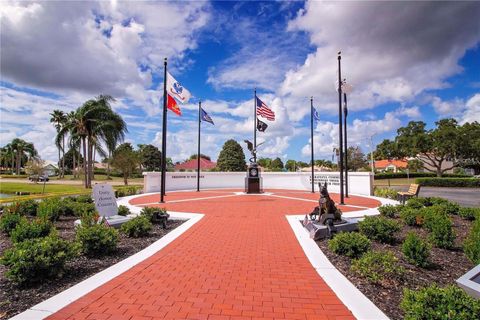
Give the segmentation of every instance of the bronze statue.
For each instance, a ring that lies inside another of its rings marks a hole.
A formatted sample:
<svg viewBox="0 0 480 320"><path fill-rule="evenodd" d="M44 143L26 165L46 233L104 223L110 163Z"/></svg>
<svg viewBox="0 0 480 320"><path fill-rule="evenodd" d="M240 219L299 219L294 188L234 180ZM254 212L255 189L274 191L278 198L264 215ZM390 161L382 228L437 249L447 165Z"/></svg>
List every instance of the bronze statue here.
<svg viewBox="0 0 480 320"><path fill-rule="evenodd" d="M323 187L319 184L320 193L319 206L315 207L313 211L309 214L311 220L315 220L319 223L327 226L329 231L330 237L336 232L335 225L336 224L342 223L341 214L342 214L341 210L336 207L334 201L330 197L327 188L327 184L326 181Z"/></svg>
<svg viewBox="0 0 480 320"><path fill-rule="evenodd" d="M256 158L257 148L261 145L265 142L263 142L259 144L257 144L256 148L254 148L253 143L248 140L244 140L244 141L247 145L247 149L251 152L252 157L249 159L250 163L254 163L255 161L251 159L256 159Z"/></svg>

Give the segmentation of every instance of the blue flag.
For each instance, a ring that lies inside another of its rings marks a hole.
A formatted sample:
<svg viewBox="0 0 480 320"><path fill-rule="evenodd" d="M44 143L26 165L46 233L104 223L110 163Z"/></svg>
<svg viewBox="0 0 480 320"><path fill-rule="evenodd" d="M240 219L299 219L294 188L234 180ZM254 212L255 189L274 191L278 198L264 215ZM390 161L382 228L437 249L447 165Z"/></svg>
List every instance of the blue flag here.
<svg viewBox="0 0 480 320"><path fill-rule="evenodd" d="M210 123L213 125L214 125L214 123L212 119L203 109L203 108L200 109L201 113L201 121L209 122Z"/></svg>
<svg viewBox="0 0 480 320"><path fill-rule="evenodd" d="M320 118L318 113L316 109L314 107L313 109L313 117L316 121L320 121Z"/></svg>

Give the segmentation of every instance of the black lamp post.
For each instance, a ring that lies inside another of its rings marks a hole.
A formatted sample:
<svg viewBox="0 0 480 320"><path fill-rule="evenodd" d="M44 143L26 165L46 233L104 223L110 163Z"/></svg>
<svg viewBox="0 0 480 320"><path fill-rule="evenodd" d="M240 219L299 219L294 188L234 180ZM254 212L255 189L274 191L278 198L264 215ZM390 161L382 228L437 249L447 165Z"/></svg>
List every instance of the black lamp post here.
<svg viewBox="0 0 480 320"><path fill-rule="evenodd" d="M339 151L340 156L339 163L340 185L340 204L344 204L344 195L343 162L343 139L342 116L342 91L341 68L341 53L339 50L338 55L338 92L339 110L338 108L339 116Z"/></svg>

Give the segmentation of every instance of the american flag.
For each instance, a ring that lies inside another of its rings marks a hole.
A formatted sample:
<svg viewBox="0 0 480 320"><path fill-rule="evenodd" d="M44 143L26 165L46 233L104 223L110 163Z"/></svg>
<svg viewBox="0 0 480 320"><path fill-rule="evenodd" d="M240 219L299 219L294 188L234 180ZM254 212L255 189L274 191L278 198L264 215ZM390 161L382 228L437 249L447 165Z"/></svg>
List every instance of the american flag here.
<svg viewBox="0 0 480 320"><path fill-rule="evenodd" d="M270 121L274 121L275 119L275 113L262 101L257 97L256 96L257 115L265 118Z"/></svg>

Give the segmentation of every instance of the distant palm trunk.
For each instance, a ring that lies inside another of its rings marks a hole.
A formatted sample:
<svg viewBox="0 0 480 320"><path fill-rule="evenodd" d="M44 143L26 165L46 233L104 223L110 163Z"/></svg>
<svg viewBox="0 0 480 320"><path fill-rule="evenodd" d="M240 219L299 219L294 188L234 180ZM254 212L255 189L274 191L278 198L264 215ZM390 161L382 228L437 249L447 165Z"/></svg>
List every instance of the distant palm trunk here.
<svg viewBox="0 0 480 320"><path fill-rule="evenodd" d="M62 146L62 155L63 153L62 162L62 178L66 177L65 176L65 137L63 137Z"/></svg>
<svg viewBox="0 0 480 320"><path fill-rule="evenodd" d="M75 148L74 148L70 150L73 150L73 159L72 170L74 180L76 178L75 173L75 164L76 160L75 153Z"/></svg>
<svg viewBox="0 0 480 320"><path fill-rule="evenodd" d="M109 165L111 157L111 152L109 149L108 153L109 152L107 164L107 178L109 181L110 177L110 165Z"/></svg>
<svg viewBox="0 0 480 320"><path fill-rule="evenodd" d="M92 172L92 180L95 180L95 172L94 174L95 166L96 150L97 149L93 148L93 156L92 167L93 165Z"/></svg>
<svg viewBox="0 0 480 320"><path fill-rule="evenodd" d="M84 161L83 160L84 166L84 184L85 188L88 188L88 175L87 160L86 162L87 157L87 153L86 138L83 137L82 140L83 149Z"/></svg>

